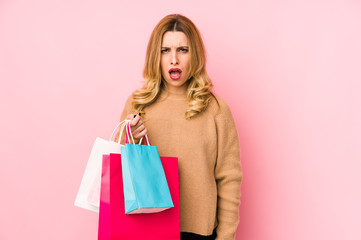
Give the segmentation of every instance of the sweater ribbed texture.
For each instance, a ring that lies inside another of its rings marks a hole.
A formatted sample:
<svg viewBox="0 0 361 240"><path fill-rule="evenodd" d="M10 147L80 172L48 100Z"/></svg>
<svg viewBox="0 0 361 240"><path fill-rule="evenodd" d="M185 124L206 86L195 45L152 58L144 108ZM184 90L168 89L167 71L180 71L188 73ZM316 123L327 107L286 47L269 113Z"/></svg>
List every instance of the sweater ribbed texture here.
<svg viewBox="0 0 361 240"><path fill-rule="evenodd" d="M178 94L163 90L156 102L144 109L145 113L142 117L151 144L157 146L160 156L178 157L179 164L180 224L181 232L188 232L203 235L210 235L217 226L217 240L234 240L237 227L239 221L240 187L242 179L242 172L240 160L240 152L238 136L232 113L224 100L216 95L219 105L212 96L207 109L190 120L185 120L185 114L188 104L186 94ZM124 120L129 113L136 114L131 107L132 95L127 100L120 121ZM124 135L121 140L124 144ZM120 137L118 132L116 140Z"/></svg>

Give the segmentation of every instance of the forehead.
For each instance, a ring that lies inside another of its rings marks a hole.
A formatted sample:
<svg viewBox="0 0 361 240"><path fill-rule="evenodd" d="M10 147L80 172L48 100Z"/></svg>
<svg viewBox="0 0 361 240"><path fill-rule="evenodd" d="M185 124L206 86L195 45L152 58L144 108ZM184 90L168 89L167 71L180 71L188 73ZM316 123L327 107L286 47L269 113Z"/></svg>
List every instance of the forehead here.
<svg viewBox="0 0 361 240"><path fill-rule="evenodd" d="M178 31L174 32L172 31L168 31L163 35L162 42L162 47L171 47L186 46L188 45L188 41L187 36L182 32Z"/></svg>

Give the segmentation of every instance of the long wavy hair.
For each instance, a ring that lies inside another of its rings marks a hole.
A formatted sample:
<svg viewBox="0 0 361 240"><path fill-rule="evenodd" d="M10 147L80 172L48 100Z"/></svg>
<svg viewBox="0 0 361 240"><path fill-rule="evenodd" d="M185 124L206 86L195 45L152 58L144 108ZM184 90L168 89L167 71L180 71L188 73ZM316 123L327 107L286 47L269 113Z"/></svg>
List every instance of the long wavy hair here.
<svg viewBox="0 0 361 240"><path fill-rule="evenodd" d="M213 90L213 85L206 71L206 57L205 48L200 33L192 21L186 17L180 14L171 14L160 20L160 21L153 30L148 43L145 61L145 65L143 71L144 84L142 88L134 92L132 106L134 111L144 115L144 108L155 102L158 98L162 88L166 88L166 83L162 76L160 60L161 60L161 46L163 35L168 31L179 31L184 33L187 37L189 45L190 61L189 71L187 76L187 91L188 107L185 113L186 119L190 119L206 109L212 96L214 97Z"/></svg>

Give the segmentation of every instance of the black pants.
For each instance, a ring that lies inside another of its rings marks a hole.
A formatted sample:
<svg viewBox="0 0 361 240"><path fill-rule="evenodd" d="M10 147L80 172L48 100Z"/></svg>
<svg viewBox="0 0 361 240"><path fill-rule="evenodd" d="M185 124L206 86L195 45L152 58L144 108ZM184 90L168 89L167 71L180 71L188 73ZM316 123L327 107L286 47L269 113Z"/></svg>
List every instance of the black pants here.
<svg viewBox="0 0 361 240"><path fill-rule="evenodd" d="M181 240L215 240L217 236L216 231L216 229L215 228L212 234L212 235L205 236L192 233L185 232L181 232Z"/></svg>

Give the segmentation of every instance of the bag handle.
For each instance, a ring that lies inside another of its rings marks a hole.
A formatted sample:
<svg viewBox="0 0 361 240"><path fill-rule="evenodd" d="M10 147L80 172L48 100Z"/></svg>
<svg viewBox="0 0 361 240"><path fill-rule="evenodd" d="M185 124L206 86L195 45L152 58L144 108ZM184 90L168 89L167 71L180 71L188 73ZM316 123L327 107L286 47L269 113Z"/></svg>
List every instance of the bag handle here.
<svg viewBox="0 0 361 240"><path fill-rule="evenodd" d="M134 145L135 143L131 130L130 125L130 121L132 120L124 120L128 122L126 124L125 122L126 128L126 144L128 143L128 139L132 139ZM147 136L147 135L146 133L145 138L144 136L147 145L150 146L150 144L149 140ZM143 138L143 137L140 140L139 144L140 146Z"/></svg>
<svg viewBox="0 0 361 240"><path fill-rule="evenodd" d="M119 127L120 126L121 126L120 128L121 130L118 141L118 144L120 144L122 134L125 126L126 126L127 120L122 120L124 121L119 122L113 131L110 137L110 141L112 141L114 137L114 135L116 131Z"/></svg>

